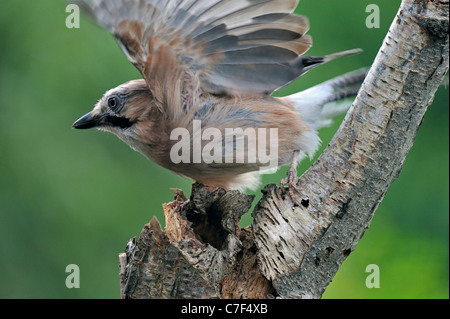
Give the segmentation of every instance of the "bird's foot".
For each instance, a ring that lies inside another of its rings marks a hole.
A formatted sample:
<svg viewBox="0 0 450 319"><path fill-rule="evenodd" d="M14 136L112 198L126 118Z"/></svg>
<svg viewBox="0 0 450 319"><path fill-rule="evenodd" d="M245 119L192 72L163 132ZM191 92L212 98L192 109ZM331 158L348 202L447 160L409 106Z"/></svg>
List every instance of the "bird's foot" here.
<svg viewBox="0 0 450 319"><path fill-rule="evenodd" d="M174 201L170 203L174 206L174 207L178 209L178 211L183 211L190 202L190 201L184 194L182 190L178 189L171 189L175 196Z"/></svg>
<svg viewBox="0 0 450 319"><path fill-rule="evenodd" d="M178 202L177 204L177 208L180 210L178 211L184 211L184 210L190 202L190 200L188 199L182 202Z"/></svg>
<svg viewBox="0 0 450 319"><path fill-rule="evenodd" d="M295 192L298 192L298 188L297 184L298 180L297 171L296 167L290 167L292 168L288 169L286 178L282 179L280 182L281 186L289 185L289 194L292 200L294 200L295 196Z"/></svg>

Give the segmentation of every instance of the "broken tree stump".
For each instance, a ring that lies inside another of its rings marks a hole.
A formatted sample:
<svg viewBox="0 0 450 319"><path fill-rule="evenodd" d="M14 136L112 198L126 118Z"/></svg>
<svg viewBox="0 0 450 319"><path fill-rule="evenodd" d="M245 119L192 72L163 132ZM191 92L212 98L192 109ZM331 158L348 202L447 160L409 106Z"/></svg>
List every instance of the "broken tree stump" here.
<svg viewBox="0 0 450 319"><path fill-rule="evenodd" d="M273 298L274 290L269 281L261 275L257 263L256 248L249 228L240 229L238 223L242 215L250 209L254 197L234 191L228 192L219 188L212 188L196 183L193 186L191 197L188 201L181 190L174 190L176 200L163 206L166 223L165 232L155 217L143 229L138 240L135 238L130 241L124 254L121 254L121 290L123 298L183 298L243 298L247 299L264 298Z"/></svg>

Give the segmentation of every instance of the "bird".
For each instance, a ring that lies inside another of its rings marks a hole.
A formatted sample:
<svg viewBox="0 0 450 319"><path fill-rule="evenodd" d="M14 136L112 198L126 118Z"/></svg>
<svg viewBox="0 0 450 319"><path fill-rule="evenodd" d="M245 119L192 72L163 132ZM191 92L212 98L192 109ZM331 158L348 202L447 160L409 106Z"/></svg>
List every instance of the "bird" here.
<svg viewBox="0 0 450 319"><path fill-rule="evenodd" d="M347 111L349 104L336 102L356 95L367 70L356 70L294 94L282 97L274 97L273 93L289 84L315 67L338 58L359 53L359 48L317 57L304 54L312 45L312 38L307 33L309 26L308 18L294 13L299 0L76 0L70 2L76 4L98 24L111 32L127 59L141 72L142 78L129 81L105 92L91 111L76 121L72 127L76 129L96 128L113 134L150 160L176 174L208 186L240 191L257 190L263 174L275 172L279 167L290 165L285 178L279 182L288 187L292 197L296 189L298 163L308 155L311 159L320 147L319 129L330 125L333 117Z"/></svg>

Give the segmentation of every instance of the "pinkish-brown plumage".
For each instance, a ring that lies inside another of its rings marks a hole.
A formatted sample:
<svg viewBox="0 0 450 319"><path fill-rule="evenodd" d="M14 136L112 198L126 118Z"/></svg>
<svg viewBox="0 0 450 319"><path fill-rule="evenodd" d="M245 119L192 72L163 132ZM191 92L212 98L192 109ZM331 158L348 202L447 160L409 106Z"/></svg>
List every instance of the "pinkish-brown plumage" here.
<svg viewBox="0 0 450 319"><path fill-rule="evenodd" d="M95 127L111 132L151 160L175 173L208 185L232 189L256 188L261 172L292 163L286 182L294 182L296 162L306 155L312 156L319 146L318 129L329 124L330 117L345 108L323 108L327 103L354 94L356 90L343 89L362 80L364 72L353 73L336 82L332 80L289 97L277 98L269 95L275 90L291 82L313 67L338 57L358 52L354 50L322 57L301 56L312 44L311 38L304 33L309 29L307 18L292 14L299 0L252 1L248 0L170 0L165 1L147 0L80 0L75 2L80 4L102 25L112 32L127 57L141 73L144 79L127 82L105 93L92 111L74 124L75 129Z"/></svg>

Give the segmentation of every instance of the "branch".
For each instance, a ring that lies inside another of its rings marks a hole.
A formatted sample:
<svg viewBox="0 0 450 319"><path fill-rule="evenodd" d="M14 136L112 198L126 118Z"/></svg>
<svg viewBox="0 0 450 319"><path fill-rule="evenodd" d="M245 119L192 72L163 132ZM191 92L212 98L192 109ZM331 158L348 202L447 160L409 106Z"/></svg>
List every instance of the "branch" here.
<svg viewBox="0 0 450 319"><path fill-rule="evenodd" d="M403 0L400 9L353 105L332 141L316 162L299 180L297 188L301 190L293 202L285 189L271 185L264 187L263 196L253 212L254 221L251 229L239 229L237 224L241 216L251 207L252 196L194 184L190 201L186 201L181 191L176 191L176 200L164 206L167 227L164 233L156 219L146 225L138 240L132 240L127 247L126 254L121 257L121 290L125 298L296 298L320 298L342 263L355 248L390 186L399 175L407 154L412 146L423 117L448 69L449 40L448 35L448 1Z"/></svg>

